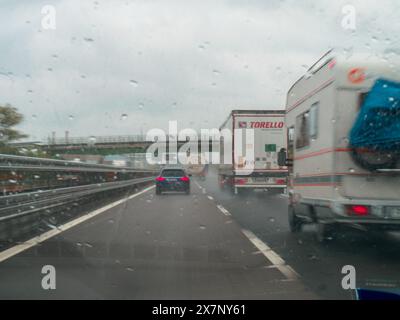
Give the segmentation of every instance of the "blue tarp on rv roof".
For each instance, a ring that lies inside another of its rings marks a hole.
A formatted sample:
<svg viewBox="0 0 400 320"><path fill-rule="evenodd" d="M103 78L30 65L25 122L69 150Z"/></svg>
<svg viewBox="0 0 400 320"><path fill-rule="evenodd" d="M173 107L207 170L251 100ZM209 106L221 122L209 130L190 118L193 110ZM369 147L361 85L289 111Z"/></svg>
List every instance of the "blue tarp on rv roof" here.
<svg viewBox="0 0 400 320"><path fill-rule="evenodd" d="M350 143L352 147L369 148L376 150L400 150L400 83L381 79L377 79L371 90L366 97L350 133Z"/></svg>

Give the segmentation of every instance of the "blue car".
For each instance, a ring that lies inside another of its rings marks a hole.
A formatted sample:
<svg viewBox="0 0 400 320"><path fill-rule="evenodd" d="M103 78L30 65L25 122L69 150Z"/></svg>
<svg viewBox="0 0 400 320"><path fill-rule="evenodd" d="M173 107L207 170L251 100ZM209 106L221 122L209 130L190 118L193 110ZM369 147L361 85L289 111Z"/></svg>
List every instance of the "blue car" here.
<svg viewBox="0 0 400 320"><path fill-rule="evenodd" d="M166 191L174 191L185 192L186 194L190 194L190 175L186 174L185 170L178 168L166 168L161 171L159 175L156 179L156 194L159 195Z"/></svg>

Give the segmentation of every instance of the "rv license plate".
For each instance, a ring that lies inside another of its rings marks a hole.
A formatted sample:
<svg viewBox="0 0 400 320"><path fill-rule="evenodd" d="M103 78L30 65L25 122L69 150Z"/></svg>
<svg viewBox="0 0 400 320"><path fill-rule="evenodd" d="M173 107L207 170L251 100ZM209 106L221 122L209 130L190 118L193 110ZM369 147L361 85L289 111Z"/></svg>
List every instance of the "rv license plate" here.
<svg viewBox="0 0 400 320"><path fill-rule="evenodd" d="M387 207L386 212L389 218L398 219L400 219L400 207Z"/></svg>
<svg viewBox="0 0 400 320"><path fill-rule="evenodd" d="M264 177L256 177L255 180L257 182L266 182L266 178Z"/></svg>

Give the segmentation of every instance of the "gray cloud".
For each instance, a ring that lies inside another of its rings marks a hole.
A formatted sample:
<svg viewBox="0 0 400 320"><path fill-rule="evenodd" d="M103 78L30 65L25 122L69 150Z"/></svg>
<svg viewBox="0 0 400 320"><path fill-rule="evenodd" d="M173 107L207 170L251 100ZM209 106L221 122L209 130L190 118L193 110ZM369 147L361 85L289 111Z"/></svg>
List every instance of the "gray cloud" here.
<svg viewBox="0 0 400 320"><path fill-rule="evenodd" d="M0 103L10 102L27 117L21 128L33 138L44 138L54 130L61 136L64 130L70 130L71 135L92 135L133 134L154 127L166 128L169 120L178 120L181 127L218 127L232 108L283 108L287 91L291 84L304 73L306 68L331 47L353 48L353 51L366 50L375 55L390 47L399 48L399 21L395 15L399 8L397 1L385 0L378 3L372 0L354 1L210 1L96 1L61 0L57 1L21 1L17 4L10 2L1 7L0 16L3 27L0 31L1 50L0 55ZM344 4L353 4L357 11L357 29L354 34L341 28L342 8ZM53 4L57 11L57 27L55 31L41 29L41 7L46 4ZM138 87L132 86L131 80L138 81ZM125 120L120 117L124 114L129 115Z"/></svg>

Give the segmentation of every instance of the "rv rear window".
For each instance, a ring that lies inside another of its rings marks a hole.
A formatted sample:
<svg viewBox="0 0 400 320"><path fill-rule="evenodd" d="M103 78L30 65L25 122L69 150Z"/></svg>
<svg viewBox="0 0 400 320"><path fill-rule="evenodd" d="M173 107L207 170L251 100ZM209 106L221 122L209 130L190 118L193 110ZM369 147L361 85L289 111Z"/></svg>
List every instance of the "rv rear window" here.
<svg viewBox="0 0 400 320"><path fill-rule="evenodd" d="M296 134L296 149L299 149L304 147L309 146L310 142L310 128L309 113L308 111L304 113L303 113L296 117L296 124L295 128Z"/></svg>

